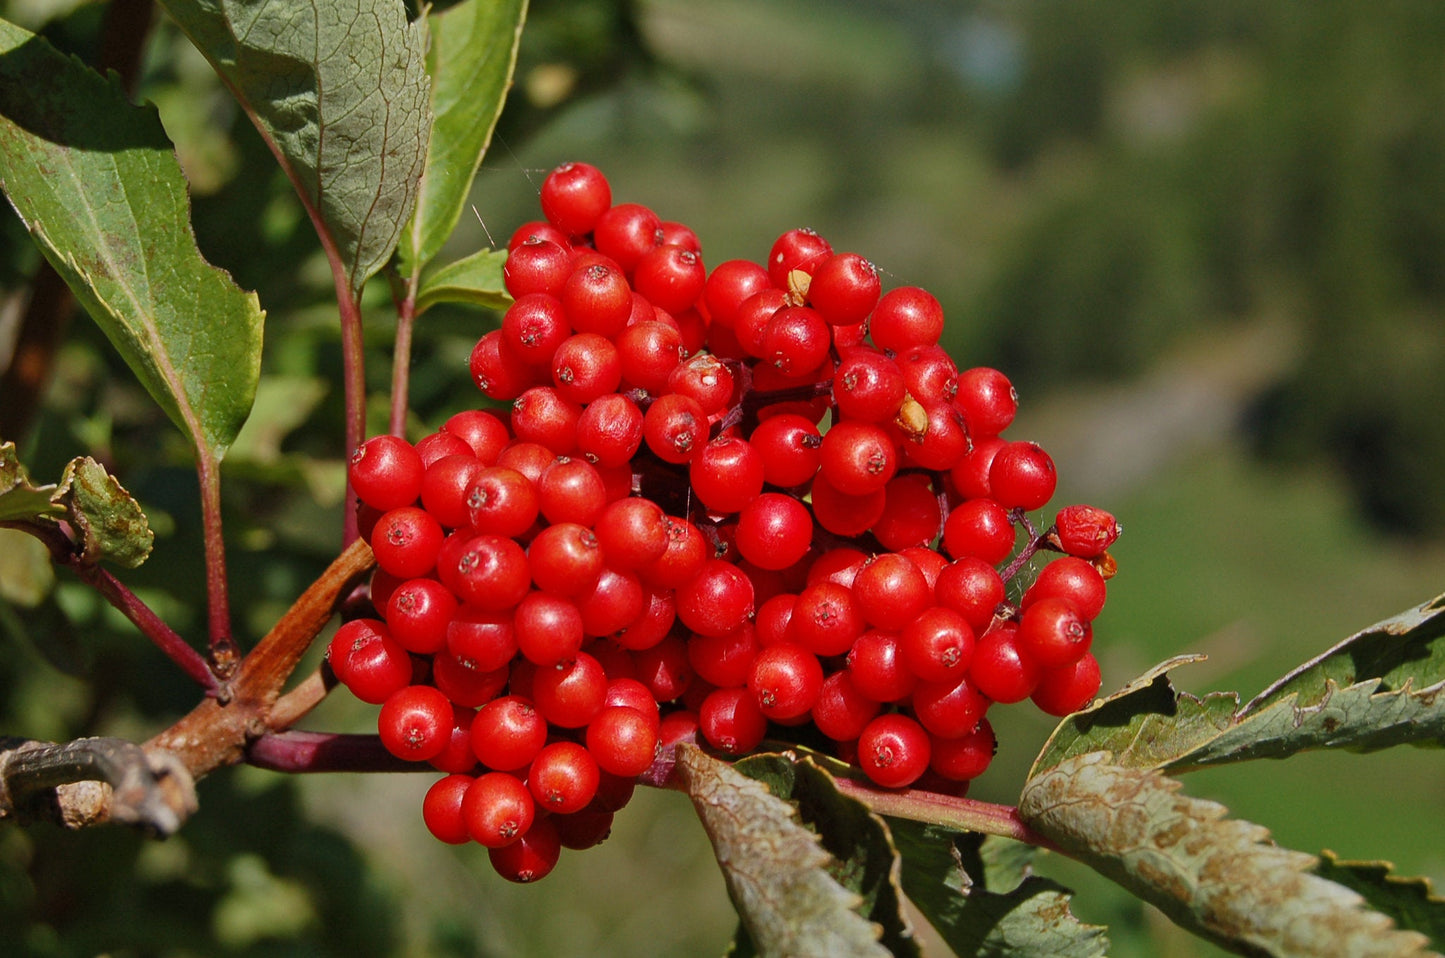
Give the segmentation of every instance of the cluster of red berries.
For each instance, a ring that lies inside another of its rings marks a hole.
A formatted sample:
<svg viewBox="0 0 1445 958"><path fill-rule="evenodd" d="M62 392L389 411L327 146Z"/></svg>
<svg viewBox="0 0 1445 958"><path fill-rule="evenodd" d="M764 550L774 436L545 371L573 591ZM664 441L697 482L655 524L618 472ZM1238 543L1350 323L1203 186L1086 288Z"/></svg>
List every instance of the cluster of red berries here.
<svg viewBox="0 0 1445 958"><path fill-rule="evenodd" d="M358 447L349 467L362 529L377 557L370 597L379 617L346 622L330 646L331 669L360 699L380 705L379 736L392 753L448 772L425 796L424 821L442 841L485 844L499 873L518 881L546 875L562 849L598 843L662 744L691 736L734 756L756 750L768 735L831 750L883 787L915 786L958 795L991 761L996 745L986 710L1026 698L1060 716L1087 704L1101 685L1090 624L1102 609L1118 525L1106 511L1070 505L1042 532L1029 519L1055 492L1055 464L1038 444L1001 438L1018 405L1010 381L993 368L959 370L939 344L944 312L931 293L909 286L883 293L875 267L804 229L779 236L764 265L735 259L706 272L695 233L636 204L612 204L609 183L597 168L575 162L552 171L541 188L542 220L514 233L504 278L515 302L471 354L471 374L483 392L511 412L463 411L417 443L380 435ZM1041 549L1062 553L1010 600L1007 583Z"/></svg>

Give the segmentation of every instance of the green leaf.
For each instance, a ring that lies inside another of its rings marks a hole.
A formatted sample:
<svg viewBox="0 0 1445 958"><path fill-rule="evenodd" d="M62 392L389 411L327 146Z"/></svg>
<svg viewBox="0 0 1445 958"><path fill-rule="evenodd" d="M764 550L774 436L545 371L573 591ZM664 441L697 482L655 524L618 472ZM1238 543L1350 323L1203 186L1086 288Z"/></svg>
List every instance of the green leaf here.
<svg viewBox="0 0 1445 958"><path fill-rule="evenodd" d="M55 583L55 576L49 551L44 543L27 532L18 529L0 528L0 603L11 603L28 609L37 607L51 594Z"/></svg>
<svg viewBox="0 0 1445 958"><path fill-rule="evenodd" d="M425 157L429 125L429 85L424 66L425 32L418 24L408 24L402 0L161 0L162 5L224 80L277 155L354 294L389 260L413 207Z"/></svg>
<svg viewBox="0 0 1445 958"><path fill-rule="evenodd" d="M14 442L0 442L0 521L31 521L41 517L54 518L64 515L64 509L51 500L55 485L37 486L33 484L24 465L19 461Z"/></svg>
<svg viewBox="0 0 1445 958"><path fill-rule="evenodd" d="M510 305L513 300L504 285L502 270L507 258L506 251L486 249L437 269L423 277L418 294L416 309L417 316L439 302L461 302L501 310Z"/></svg>
<svg viewBox="0 0 1445 958"><path fill-rule="evenodd" d="M427 18L430 38L425 64L431 79L431 106L434 118L417 201L399 248L402 275L410 277L438 254L463 212L471 184L489 143L513 76L527 4L526 0L467 0Z"/></svg>
<svg viewBox="0 0 1445 958"><path fill-rule="evenodd" d="M1396 929L1388 917L1371 910L1360 894L1313 874L1316 858L1270 844L1266 828L1227 817L1223 805L1182 795L1178 782L1155 771L1113 765L1107 752L1070 757L1027 783L1018 808L1023 821L1071 855L1160 909L1182 927L1241 954L1360 957L1429 955L1425 935Z"/></svg>
<svg viewBox="0 0 1445 958"><path fill-rule="evenodd" d="M1376 910L1391 917L1398 927L1419 932L1429 936L1437 949L1445 942L1445 900L1434 894L1429 880L1424 878L1401 878L1391 874L1393 867L1387 862L1365 862L1341 860L1331 852L1325 850L1315 871L1316 875L1345 886L1360 894Z"/></svg>
<svg viewBox="0 0 1445 958"><path fill-rule="evenodd" d="M1165 661L1129 683L1124 688L1061 720L1032 766L1030 778L1068 758L1103 750L1113 753L1115 764L1128 767L1151 768L1162 767L1228 728L1239 702L1234 693L1219 693L1200 698L1175 691L1168 676L1175 668L1203 660L1203 655L1181 655Z"/></svg>
<svg viewBox="0 0 1445 958"><path fill-rule="evenodd" d="M903 911L897 854L884 820L870 811L862 802L839 792L831 776L807 757L771 754L744 758L732 766L738 771L765 784L774 795L795 805L802 823L817 834L825 851L830 854L829 871L837 882L864 899L860 912L882 929L881 942L894 956L918 956L919 950Z"/></svg>
<svg viewBox="0 0 1445 958"><path fill-rule="evenodd" d="M1370 751L1404 743L1433 746L1445 744L1445 640L1445 596L1440 596L1351 636L1278 680L1237 712L1232 727L1175 760L1174 765L1195 767L1261 757L1283 757L1305 749L1331 747Z"/></svg>
<svg viewBox="0 0 1445 958"><path fill-rule="evenodd" d="M259 373L263 318L256 296L238 289L226 273L206 263L195 246L185 181L154 109L131 106L117 83L104 78L20 28L0 20L0 185L46 256L150 392L201 453L219 460L249 413Z"/></svg>
<svg viewBox="0 0 1445 958"><path fill-rule="evenodd" d="M821 845L817 836L797 821L793 806L773 795L766 786L692 746L678 746L675 773L689 795L712 843L730 895L757 953L764 956L839 958L887 956L888 952L878 940L880 930L855 911L862 903L861 896L840 884L829 871L837 865Z"/></svg>
<svg viewBox="0 0 1445 958"><path fill-rule="evenodd" d="M1033 775L1071 756L1102 750L1111 751L1117 765L1182 772L1195 768L1257 758L1282 758L1310 748L1337 748L1368 751L1407 743L1426 746L1445 745L1445 616L1444 595L1357 633L1283 677L1242 707L1235 693L1216 693L1200 698L1174 691L1166 673L1190 659L1182 657L1163 663L1121 691L1062 721L1035 762Z"/></svg>
<svg viewBox="0 0 1445 958"><path fill-rule="evenodd" d="M1106 954L1109 942L1102 927L1080 923L1069 910L1070 891L1052 881L1029 874L1034 848L1005 838L958 832L914 821L890 819L889 825L901 855L903 889L956 954L989 958L1096 958Z"/></svg>
<svg viewBox="0 0 1445 958"><path fill-rule="evenodd" d="M145 515L135 501L101 465L89 457L78 457L68 464L53 499L66 509L70 521L80 535L81 556L82 562L91 563L104 559L127 568L134 568L143 563L150 553L154 537Z"/></svg>

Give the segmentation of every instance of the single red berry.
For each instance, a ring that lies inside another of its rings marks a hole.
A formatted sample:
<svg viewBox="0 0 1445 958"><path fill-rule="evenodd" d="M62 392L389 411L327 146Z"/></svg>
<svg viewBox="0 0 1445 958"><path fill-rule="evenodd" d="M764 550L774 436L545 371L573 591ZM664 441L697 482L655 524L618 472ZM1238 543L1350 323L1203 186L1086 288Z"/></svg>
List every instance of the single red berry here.
<svg viewBox="0 0 1445 958"><path fill-rule="evenodd" d="M1065 555L1051 562L1042 569L1033 583L1025 592L1019 606L1025 609L1046 597L1059 597L1068 600L1082 617L1092 622L1102 611L1106 598L1106 584L1101 574L1087 560Z"/></svg>
<svg viewBox="0 0 1445 958"><path fill-rule="evenodd" d="M918 779L928 767L931 755L931 745L927 732L914 720L904 715L897 713L881 715L870 721L858 739L858 763L871 780L886 788L900 788L908 786Z"/></svg>
<svg viewBox="0 0 1445 958"><path fill-rule="evenodd" d="M453 706L443 693L433 686L411 685L393 692L382 705L378 718L378 732L383 746L393 755L409 761L427 761L439 755L447 745L453 725Z"/></svg>
<svg viewBox="0 0 1445 958"><path fill-rule="evenodd" d="M885 549L896 552L913 547L926 546L938 537L942 523L938 496L934 491L927 476L915 473L895 476L885 487L885 506L882 514L871 530Z"/></svg>
<svg viewBox="0 0 1445 958"><path fill-rule="evenodd" d="M608 564L617 569L635 570L655 561L666 551L668 540L666 517L661 508L651 500L639 497L628 497L607 504L594 525L594 530Z"/></svg>
<svg viewBox="0 0 1445 958"><path fill-rule="evenodd" d="M753 262L739 259L726 261L717 265L706 280L703 297L713 324L728 328L733 327L740 303L769 286L768 273L764 268Z"/></svg>
<svg viewBox="0 0 1445 958"><path fill-rule="evenodd" d="M993 729L987 718L982 718L975 729L960 737L948 739L934 737L931 743L930 768L945 779L956 781L968 781L981 775L991 763L997 750L997 740Z"/></svg>
<svg viewBox="0 0 1445 958"><path fill-rule="evenodd" d="M480 708L473 720L471 746L477 759L488 768L499 771L513 771L528 766L545 744L548 730L547 721L528 699L514 694L489 701Z"/></svg>
<svg viewBox="0 0 1445 958"><path fill-rule="evenodd" d="M514 399L529 387L536 384L538 378L524 358L518 355L506 344L502 330L494 329L484 334L474 347L469 359L469 370L474 382L481 391L491 399L503 401Z"/></svg>
<svg viewBox="0 0 1445 958"><path fill-rule="evenodd" d="M894 702L903 700L910 695L918 684L917 675L906 665L901 646L901 638L898 633L874 629L864 632L854 643L847 655L847 668L855 686L860 693L878 702Z"/></svg>
<svg viewBox="0 0 1445 958"><path fill-rule="evenodd" d="M1045 671L1041 677L1031 696L1033 702L1045 713L1061 717L1083 709L1090 704L1101 685L1101 676L1098 662L1092 654L1086 653L1075 662L1062 668Z"/></svg>
<svg viewBox="0 0 1445 958"><path fill-rule="evenodd" d="M430 578L413 578L403 583L391 593L385 606L385 618L393 637L409 651L429 655L442 650L446 645L447 627L459 607L457 600L440 581Z"/></svg>
<svg viewBox="0 0 1445 958"><path fill-rule="evenodd" d="M503 284L515 300L536 293L556 294L572 271L572 252L553 241L532 235L510 250L503 268Z"/></svg>
<svg viewBox="0 0 1445 958"><path fill-rule="evenodd" d="M879 301L881 286L877 271L872 263L858 254L845 252L836 254L825 260L813 270L807 294L809 303L830 326L847 326L860 323L867 318Z"/></svg>
<svg viewBox="0 0 1445 958"><path fill-rule="evenodd" d="M722 688L746 685L754 661L763 647L753 626L746 623L735 630L715 636L695 635L689 638L686 645L689 664L701 679L713 686Z"/></svg>
<svg viewBox="0 0 1445 958"><path fill-rule="evenodd" d="M820 463L822 438L816 425L804 416L792 413L783 413L763 419L747 440L762 458L765 483L782 488L796 487L811 480L817 472Z"/></svg>
<svg viewBox="0 0 1445 958"><path fill-rule="evenodd" d="M471 838L489 849L503 848L514 844L529 831L535 821L535 804L526 786L517 776L504 772L489 772L477 778L467 789L462 799L461 814Z"/></svg>
<svg viewBox="0 0 1445 958"><path fill-rule="evenodd" d="M450 774L434 783L428 790L423 800L422 810L423 820L430 833L439 840L449 844L464 844L471 839L462 811L463 797L473 781L472 777L462 774Z"/></svg>
<svg viewBox="0 0 1445 958"><path fill-rule="evenodd" d="M467 497L470 486L486 467L472 455L449 455L437 460L427 467L423 476L420 498L423 508L436 521L448 529L467 528L470 524L470 514Z"/></svg>
<svg viewBox="0 0 1445 958"><path fill-rule="evenodd" d="M840 536L850 537L860 535L870 529L881 517L886 506L886 495L883 487L862 495L853 495L840 491L821 474L814 480L811 491L812 506L815 518L820 526Z"/></svg>
<svg viewBox="0 0 1445 958"><path fill-rule="evenodd" d="M802 559L812 544L813 522L807 508L794 497L778 493L763 493L742 508L739 514L736 532L737 547L743 558L764 570L786 569Z"/></svg>
<svg viewBox="0 0 1445 958"><path fill-rule="evenodd" d="M444 538L441 524L428 512L411 505L391 510L380 517L373 529L370 541L378 566L390 574L402 579L410 579L429 574L433 569Z"/></svg>
<svg viewBox="0 0 1445 958"><path fill-rule="evenodd" d="M883 553L874 557L860 569L853 583L853 594L865 619L877 628L899 632L934 602L933 594L921 572L909 559L895 553Z"/></svg>
<svg viewBox="0 0 1445 958"><path fill-rule="evenodd" d="M860 692L856 687L849 672L843 669L825 677L811 712L811 717L814 724L823 734L835 741L851 741L857 739L867 725L881 711L881 704Z"/></svg>
<svg viewBox="0 0 1445 958"><path fill-rule="evenodd" d="M989 480L992 498L1006 508L1039 509L1052 497L1058 477L1052 459L1036 442L1009 442L995 454L990 467Z"/></svg>
<svg viewBox="0 0 1445 958"><path fill-rule="evenodd" d="M951 563L941 571L935 584L935 596L939 604L961 613L977 635L985 631L992 622L999 605L1006 599L1006 591L1002 578L992 564L974 556L966 556Z"/></svg>
<svg viewBox="0 0 1445 958"><path fill-rule="evenodd" d="M593 228L593 237L597 250L615 260L624 271L630 272L641 257L659 243L661 221L652 210L639 204L623 203L611 207L599 217Z"/></svg>
<svg viewBox="0 0 1445 958"><path fill-rule="evenodd" d="M611 205L611 189L605 175L593 165L580 162L568 162L557 167L544 179L540 192L541 208L548 221L570 236L582 236L592 231L598 221Z"/></svg>
<svg viewBox="0 0 1445 958"><path fill-rule="evenodd" d="M328 645L327 658L336 677L358 698L367 703L379 705L410 682L413 669L407 650L390 633L385 623L376 619L355 619L342 624Z"/></svg>
<svg viewBox="0 0 1445 958"><path fill-rule="evenodd" d="M655 704L651 720L643 711L626 706L606 706L588 724L585 735L587 749L602 770L624 777L635 777L648 769L654 760L658 744L656 711Z"/></svg>
<svg viewBox="0 0 1445 958"><path fill-rule="evenodd" d="M980 691L991 700L1006 704L1021 701L1031 695L1038 683L1041 675L1040 667L1027 656L1020 643L1017 626L1010 624L993 628L978 639L970 667L969 677Z"/></svg>
<svg viewBox="0 0 1445 958"><path fill-rule="evenodd" d="M878 300L869 322L869 332L874 343L880 348L900 353L919 347L932 346L938 342L944 328L944 316L941 304L932 294L918 287L905 286L891 290Z"/></svg>
<svg viewBox="0 0 1445 958"><path fill-rule="evenodd" d="M1020 618L1018 634L1022 651L1044 670L1063 668L1076 661L1089 650L1092 640L1092 628L1089 620L1082 617L1070 601L1057 597L1049 597L1033 602Z"/></svg>
<svg viewBox="0 0 1445 958"><path fill-rule="evenodd" d="M559 859L561 846L558 830L550 817L535 819L531 827L517 840L501 848L490 848L488 852L490 862L496 872L505 879L519 883L528 883L540 880L551 872Z"/></svg>
<svg viewBox="0 0 1445 958"><path fill-rule="evenodd" d="M882 490L893 477L898 467L898 453L892 438L881 425L864 421L844 420L835 424L823 435L820 450L820 475L832 486L846 495L863 496Z"/></svg>
<svg viewBox="0 0 1445 958"><path fill-rule="evenodd" d="M527 786L538 806L554 814L567 814L579 811L589 803L596 793L600 778L600 769L594 757L586 747L572 741L558 741L545 746L531 763L527 777Z"/></svg>
<svg viewBox="0 0 1445 958"><path fill-rule="evenodd" d="M865 347L856 347L846 351L835 371L833 382L833 396L842 415L847 418L873 422L885 422L897 415L907 393L905 381L895 361L878 350Z"/></svg>
<svg viewBox="0 0 1445 958"><path fill-rule="evenodd" d="M992 499L975 499L966 501L954 507L944 525L943 546L953 559L975 556L991 565L997 565L1012 552L1017 533L1010 521L1007 509Z"/></svg>
<svg viewBox="0 0 1445 958"><path fill-rule="evenodd" d="M676 315L692 307L703 293L707 275L700 253L684 246L664 243L649 250L638 260L633 273L633 283L637 291L658 307Z"/></svg>
<svg viewBox="0 0 1445 958"><path fill-rule="evenodd" d="M348 467L348 477L353 489L362 502L383 512L412 504L419 497L425 467L414 447L400 436L378 435L364 442L355 449Z"/></svg>
<svg viewBox="0 0 1445 958"><path fill-rule="evenodd" d="M754 590L751 581L736 565L726 561L714 559L706 561L696 575L676 588L676 606L678 618L690 629L703 635L721 635L732 631L741 626L754 610Z"/></svg>
<svg viewBox="0 0 1445 958"><path fill-rule="evenodd" d="M682 464L691 461L708 441L708 416L698 401L689 396L676 393L670 393L660 397L649 406L643 419L643 437L649 449L666 463Z"/></svg>
<svg viewBox="0 0 1445 958"><path fill-rule="evenodd" d="M689 463L689 480L698 499L711 510L720 513L736 513L761 492L764 480L764 469L761 457L746 440L724 435L707 443Z"/></svg>
<svg viewBox="0 0 1445 958"><path fill-rule="evenodd" d="M972 731L985 714L990 704L989 700L967 677L939 682L921 682L914 688L910 702L914 715L930 734L945 739L958 738Z"/></svg>
<svg viewBox="0 0 1445 958"><path fill-rule="evenodd" d="M639 578L633 573L604 566L592 590L576 600L581 614L584 634L593 637L607 636L632 626L646 611L646 594Z"/></svg>
<svg viewBox="0 0 1445 958"><path fill-rule="evenodd" d="M601 467L627 467L630 487L630 461L642 443L644 434L644 414L630 398L612 392L592 400L582 412L577 429L577 448L587 460Z"/></svg>
<svg viewBox="0 0 1445 958"><path fill-rule="evenodd" d="M539 502L534 484L517 470L501 466L493 466L484 469L476 475L466 495L471 527L475 532L514 538L529 530L539 515Z"/></svg>
<svg viewBox="0 0 1445 958"><path fill-rule="evenodd" d="M935 606L924 610L904 626L901 636L905 662L925 682L946 682L966 676L975 643L974 630L959 612L940 606Z"/></svg>
<svg viewBox="0 0 1445 958"><path fill-rule="evenodd" d="M770 719L782 721L803 716L811 710L819 695L824 677L818 657L800 645L785 643L761 649L755 658L747 685L754 696L762 713Z"/></svg>
<svg viewBox="0 0 1445 958"><path fill-rule="evenodd" d="M540 666L552 666L571 660L581 649L584 639L584 632L582 615L576 604L567 598L538 591L531 591L517 604L513 617L513 625L519 650L526 659Z"/></svg>
<svg viewBox="0 0 1445 958"><path fill-rule="evenodd" d="M488 673L505 668L517 653L518 649L511 606L497 611L464 605L457 609L446 628L446 649L450 654L479 672Z"/></svg>
<svg viewBox="0 0 1445 958"><path fill-rule="evenodd" d="M607 679L604 669L596 659L584 652L578 652L570 662L553 666L539 667L533 679L532 698L539 712L553 725L565 728L582 728L602 709L606 697Z"/></svg>
<svg viewBox="0 0 1445 958"><path fill-rule="evenodd" d="M955 402L963 414L971 435L975 441L1000 434L1012 423L1018 406L1018 396L1009 379L998 370L986 367L976 367L959 373Z"/></svg>
<svg viewBox="0 0 1445 958"><path fill-rule="evenodd" d="M1067 554L1085 559L1095 558L1103 554L1119 537L1122 528L1110 513L1092 506L1079 504L1068 506L1060 510L1055 520L1055 529L1060 545Z"/></svg>
<svg viewBox="0 0 1445 958"><path fill-rule="evenodd" d="M759 707L756 699L745 687L712 690L703 700L697 715L698 729L710 746L732 755L744 755L760 746L766 734L768 720Z"/></svg>
<svg viewBox="0 0 1445 958"><path fill-rule="evenodd" d="M799 228L785 232L774 242L768 258L768 274L773 286L779 290L787 290L789 286L789 274L797 269L810 275L833 253L829 243L811 229Z"/></svg>

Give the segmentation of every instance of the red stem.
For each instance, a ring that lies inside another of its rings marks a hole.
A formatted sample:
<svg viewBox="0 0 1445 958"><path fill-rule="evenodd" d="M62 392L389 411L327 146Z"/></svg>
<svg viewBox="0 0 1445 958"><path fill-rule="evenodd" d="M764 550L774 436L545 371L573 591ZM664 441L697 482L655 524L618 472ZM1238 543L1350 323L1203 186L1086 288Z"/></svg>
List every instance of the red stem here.
<svg viewBox="0 0 1445 958"><path fill-rule="evenodd" d="M197 471L200 490L206 575L210 670L223 681L233 675L242 657L231 633L224 539L221 513L219 463L215 457L197 448Z"/></svg>
<svg viewBox="0 0 1445 958"><path fill-rule="evenodd" d="M419 277L415 275L408 281L406 295L398 304L398 320L393 352L393 366L389 429L391 434L405 438L405 427L409 404L409 377L416 302L415 293Z"/></svg>
<svg viewBox="0 0 1445 958"><path fill-rule="evenodd" d="M1029 828L1020 818L1016 808L1007 806L910 789L896 790L880 790L843 777L836 777L835 783L839 791L857 799L879 814L945 826L955 829L997 835L1040 847L1058 851L1058 846Z"/></svg>
<svg viewBox="0 0 1445 958"><path fill-rule="evenodd" d="M126 586L105 569L71 561L67 563L78 576L93 587L115 608L137 627L158 648L200 686L210 692L220 689L219 679L206 659L192 647Z"/></svg>
<svg viewBox="0 0 1445 958"><path fill-rule="evenodd" d="M248 764L269 770L293 773L334 772L435 772L429 763L411 762L395 757L385 749L377 735L310 732L291 730L263 735L247 747L245 760Z"/></svg>

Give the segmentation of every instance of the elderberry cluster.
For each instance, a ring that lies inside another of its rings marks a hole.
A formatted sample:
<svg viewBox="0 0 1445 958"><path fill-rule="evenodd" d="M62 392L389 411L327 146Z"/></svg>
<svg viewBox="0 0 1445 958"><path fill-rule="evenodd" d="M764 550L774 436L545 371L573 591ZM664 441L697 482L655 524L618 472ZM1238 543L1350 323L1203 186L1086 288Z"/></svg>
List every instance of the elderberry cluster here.
<svg viewBox="0 0 1445 958"><path fill-rule="evenodd" d="M328 649L332 670L360 699L380 705L379 735L391 753L447 772L426 794L423 819L440 840L484 844L500 874L520 882L545 876L562 849L597 844L662 744L691 736L726 754L745 755L772 737L824 746L885 788L916 786L959 796L988 765L997 745L986 713L995 703L1032 702L1057 716L1087 705L1101 684L1090 625L1103 607L1118 523L1104 510L1069 505L1041 532L1028 516L1048 504L1057 483L1053 461L1038 444L1002 438L1018 407L1009 379L992 368L959 369L939 344L944 311L927 290L904 286L884 293L873 265L804 229L782 234L764 265L735 259L706 272L696 234L636 204L613 205L608 181L595 167L575 162L552 171L540 189L544 220L525 224L512 236L504 278L515 302L472 352L470 370L481 391L511 411L466 410L414 444L386 434L362 443L350 462L360 528L377 556L370 596L378 616L346 622ZM1007 586L1039 550L1061 553L1027 585Z"/></svg>

